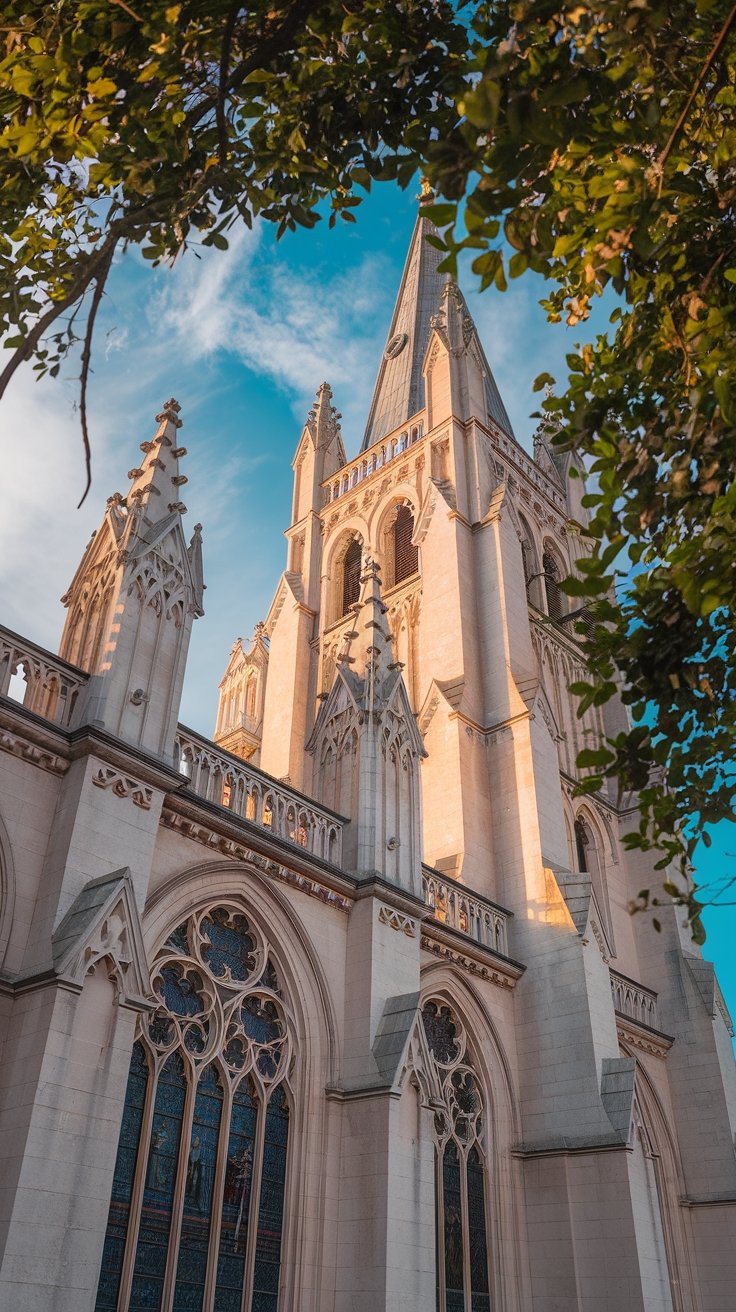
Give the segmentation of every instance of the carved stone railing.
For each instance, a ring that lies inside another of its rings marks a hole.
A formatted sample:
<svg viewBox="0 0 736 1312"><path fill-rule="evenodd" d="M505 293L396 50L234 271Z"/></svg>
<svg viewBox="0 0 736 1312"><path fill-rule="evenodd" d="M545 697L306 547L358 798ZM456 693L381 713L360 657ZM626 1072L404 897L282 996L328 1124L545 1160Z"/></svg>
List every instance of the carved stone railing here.
<svg viewBox="0 0 736 1312"><path fill-rule="evenodd" d="M435 920L463 933L481 945L504 956L508 955L507 923L509 914L477 893L470 893L464 885L425 866L422 874L425 903L432 909Z"/></svg>
<svg viewBox="0 0 736 1312"><path fill-rule="evenodd" d="M12 631L0 626L0 694L17 701L29 710L65 728L70 726L80 692L89 679L87 674Z"/></svg>
<svg viewBox="0 0 736 1312"><path fill-rule="evenodd" d="M192 792L209 801L229 809L236 815L337 865L341 863L343 819L235 756L218 748L210 741L180 725L176 737L175 759Z"/></svg>
<svg viewBox="0 0 736 1312"><path fill-rule="evenodd" d="M630 979L611 970L610 975L611 986L615 1011L625 1017L654 1029L658 1029L657 1016L657 993Z"/></svg>
<svg viewBox="0 0 736 1312"><path fill-rule="evenodd" d="M360 455L349 462L334 476L323 484L323 501L326 506L351 491L376 471L382 469L392 461L407 454L412 447L424 438L423 420L417 418L414 423L410 423L401 431L387 437L373 446L368 453Z"/></svg>

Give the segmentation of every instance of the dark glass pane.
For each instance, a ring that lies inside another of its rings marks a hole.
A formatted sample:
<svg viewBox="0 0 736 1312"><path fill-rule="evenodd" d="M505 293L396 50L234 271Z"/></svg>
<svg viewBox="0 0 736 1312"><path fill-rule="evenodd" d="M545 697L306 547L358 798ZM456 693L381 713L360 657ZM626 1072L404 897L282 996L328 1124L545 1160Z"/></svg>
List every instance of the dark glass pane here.
<svg viewBox="0 0 736 1312"><path fill-rule="evenodd" d="M214 1312L240 1312L244 1274L246 1241L248 1228L257 1108L249 1083L243 1080L234 1096L230 1123L223 1196Z"/></svg>
<svg viewBox="0 0 736 1312"><path fill-rule="evenodd" d="M189 954L189 948L187 932L188 922L185 922L176 928L166 941L166 947L170 948L185 954Z"/></svg>
<svg viewBox="0 0 736 1312"><path fill-rule="evenodd" d="M417 572L418 568L418 548L411 543L414 532L414 518L408 506L399 506L394 526L394 585L399 583Z"/></svg>
<svg viewBox="0 0 736 1312"><path fill-rule="evenodd" d="M460 1183L460 1168L457 1147L451 1140L446 1146L443 1161L444 1233L445 1263L445 1290L446 1312L464 1312L463 1244Z"/></svg>
<svg viewBox="0 0 736 1312"><path fill-rule="evenodd" d="M275 968L269 960L257 985L270 989L274 992L279 993L280 989L277 974Z"/></svg>
<svg viewBox="0 0 736 1312"><path fill-rule="evenodd" d="M138 1041L133 1048L113 1180L110 1206L95 1308L95 1312L113 1312L116 1307L128 1227L130 1206L135 1168L137 1158L148 1074L143 1046Z"/></svg>
<svg viewBox="0 0 736 1312"><path fill-rule="evenodd" d="M241 1011L241 1017L244 1030L249 1037L260 1044L269 1044L281 1037L281 1028L278 1011L273 1002L255 995L251 995L245 1001Z"/></svg>
<svg viewBox="0 0 736 1312"><path fill-rule="evenodd" d="M254 1273L253 1296L251 1312L276 1312L280 1266L289 1116L285 1095L282 1089L276 1089L269 1103L266 1116L264 1151L261 1181Z"/></svg>
<svg viewBox="0 0 736 1312"><path fill-rule="evenodd" d="M487 1236L484 1191L484 1172L477 1149L473 1148L467 1158L467 1173L469 1238L471 1277L471 1312L490 1312L488 1265Z"/></svg>
<svg viewBox="0 0 736 1312"><path fill-rule="evenodd" d="M587 852L588 840L584 823L576 819L574 827L575 831L576 851L578 863L577 869L581 872L588 872Z"/></svg>
<svg viewBox="0 0 736 1312"><path fill-rule="evenodd" d="M439 1180L438 1177L438 1168L439 1162L437 1150L435 1147L434 1156L434 1162L435 1170L434 1174L435 1184L434 1190L435 1196L435 1263L436 1285L436 1312L440 1312L441 1306L441 1282L439 1226L440 1202L438 1195Z"/></svg>
<svg viewBox="0 0 736 1312"><path fill-rule="evenodd" d="M190 1141L173 1307L173 1312L200 1312L204 1292L212 1209L212 1198L223 1097L223 1091L214 1067L210 1066L201 1075L197 1088Z"/></svg>
<svg viewBox="0 0 736 1312"><path fill-rule="evenodd" d="M131 1295L127 1312L156 1312L160 1309L172 1213L172 1205L185 1096L185 1078L182 1058L175 1052L168 1059L159 1075L151 1133Z"/></svg>
<svg viewBox="0 0 736 1312"><path fill-rule="evenodd" d="M194 1016L205 1010L205 1001L198 991L202 986L202 980L194 970L186 971L175 963L164 967L159 976L158 990L170 1012L180 1016Z"/></svg>
<svg viewBox="0 0 736 1312"><path fill-rule="evenodd" d="M357 539L353 539L347 549L343 563L343 584L342 613L344 614L359 601L360 589L360 578L362 566L362 551L361 544Z"/></svg>
<svg viewBox="0 0 736 1312"><path fill-rule="evenodd" d="M449 1008L445 1006L439 1007L434 1001L425 1005L422 1012L422 1019L429 1046L436 1060L444 1064L448 1064L456 1060L460 1056L459 1047L456 1041L456 1026Z"/></svg>
<svg viewBox="0 0 736 1312"><path fill-rule="evenodd" d="M254 964L255 943L249 932L249 925L244 916L230 912L226 907L215 908L201 923L201 931L206 941L203 946L202 954L213 975L219 978L243 981L248 979Z"/></svg>

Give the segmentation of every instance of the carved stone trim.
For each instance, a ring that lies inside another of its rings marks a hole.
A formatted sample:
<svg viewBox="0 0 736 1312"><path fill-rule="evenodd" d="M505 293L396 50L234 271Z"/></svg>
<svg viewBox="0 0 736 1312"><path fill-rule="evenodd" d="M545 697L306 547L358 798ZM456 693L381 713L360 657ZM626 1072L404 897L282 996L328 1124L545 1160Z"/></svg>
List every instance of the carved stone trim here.
<svg viewBox="0 0 736 1312"><path fill-rule="evenodd" d="M99 767L92 777L92 782L95 786L105 789L111 788L115 795L124 799L130 798L135 805L145 810L150 810L152 804L153 790L130 777L122 774L116 770L109 767Z"/></svg>
<svg viewBox="0 0 736 1312"><path fill-rule="evenodd" d="M674 1039L662 1033L648 1029L648 1027L640 1026L628 1018L616 1013L616 1019L617 1035L620 1041L633 1048L661 1059L666 1058L668 1052L674 1043Z"/></svg>
<svg viewBox="0 0 736 1312"><path fill-rule="evenodd" d="M12 755L29 762L48 772L58 775L62 775L68 770L69 762L56 754L40 747L27 740L7 731L0 731L0 749L8 752Z"/></svg>
<svg viewBox="0 0 736 1312"><path fill-rule="evenodd" d="M422 934L421 941L422 948L440 958L466 971L477 978L486 980L506 990L510 990L514 988L518 974L510 975L501 970L483 964L469 955L433 938L428 935Z"/></svg>
<svg viewBox="0 0 736 1312"><path fill-rule="evenodd" d="M203 845L213 851L237 861L250 863L265 873L346 914L351 910L352 900L328 887L317 880L293 870L217 832L209 827L196 822L168 807L163 807L161 823L185 837Z"/></svg>
<svg viewBox="0 0 736 1312"><path fill-rule="evenodd" d="M408 937L413 939L416 935L416 921L395 909L381 904L379 907L378 918L379 922L387 925L391 928L399 932L403 933Z"/></svg>

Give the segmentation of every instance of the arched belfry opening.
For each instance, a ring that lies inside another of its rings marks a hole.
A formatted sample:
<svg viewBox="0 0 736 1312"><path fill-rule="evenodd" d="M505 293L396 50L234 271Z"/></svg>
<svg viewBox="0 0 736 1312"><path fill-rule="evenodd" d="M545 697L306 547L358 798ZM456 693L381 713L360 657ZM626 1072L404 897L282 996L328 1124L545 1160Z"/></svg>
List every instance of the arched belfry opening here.
<svg viewBox="0 0 736 1312"><path fill-rule="evenodd" d="M417 573L419 568L418 547L414 544L413 539L415 525L413 513L408 505L403 504L398 507L391 532L392 560L389 574L390 584L397 585Z"/></svg>
<svg viewBox="0 0 736 1312"><path fill-rule="evenodd" d="M353 538L348 547L342 562L342 615L347 614L351 607L358 603L360 594L360 581L362 562L362 547L359 539Z"/></svg>
<svg viewBox="0 0 736 1312"><path fill-rule="evenodd" d="M549 550L544 550L542 561L544 580L547 615L554 621L558 621L565 615L565 598L560 586L562 571L556 556Z"/></svg>

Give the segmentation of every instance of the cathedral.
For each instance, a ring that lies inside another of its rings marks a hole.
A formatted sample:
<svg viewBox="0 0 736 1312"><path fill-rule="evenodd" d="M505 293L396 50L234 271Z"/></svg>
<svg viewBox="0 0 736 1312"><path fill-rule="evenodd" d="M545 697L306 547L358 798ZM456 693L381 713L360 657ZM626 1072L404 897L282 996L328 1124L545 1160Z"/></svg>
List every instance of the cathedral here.
<svg viewBox="0 0 736 1312"><path fill-rule="evenodd" d="M165 402L123 494L111 495L63 601L68 612L58 655L0 627L0 1300L1 1312L732 1312L736 1305L736 1085L731 1022L714 973L672 907L661 910L661 933L626 909L639 890L661 880L651 857L624 847L639 818L635 796L576 795L576 755L626 724L621 702L578 714L568 687L585 674L579 638L587 619L558 586L590 548L580 481L542 423L530 457L516 440L477 330L457 284L439 272L431 222L420 205L359 453L347 455L330 386L321 384L296 446L287 554L270 610L248 644L237 640L226 664L212 740L178 722L191 631L204 606L202 525L185 532L185 459L179 403Z"/></svg>

